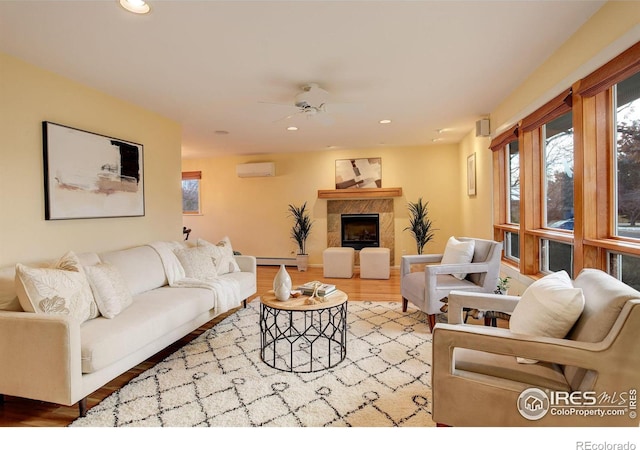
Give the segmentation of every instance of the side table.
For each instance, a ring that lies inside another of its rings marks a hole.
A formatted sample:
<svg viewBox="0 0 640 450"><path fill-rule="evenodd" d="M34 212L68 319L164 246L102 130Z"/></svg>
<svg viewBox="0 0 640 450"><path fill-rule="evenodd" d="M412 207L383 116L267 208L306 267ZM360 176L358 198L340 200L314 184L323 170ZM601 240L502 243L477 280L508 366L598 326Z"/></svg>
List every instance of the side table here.
<svg viewBox="0 0 640 450"><path fill-rule="evenodd" d="M285 301L278 301L272 292L260 296L261 359L269 366L284 371L304 373L328 369L335 366L345 359L347 349L346 328L348 295L339 290L326 297L326 301L308 305L304 303L309 296L302 296Z"/></svg>

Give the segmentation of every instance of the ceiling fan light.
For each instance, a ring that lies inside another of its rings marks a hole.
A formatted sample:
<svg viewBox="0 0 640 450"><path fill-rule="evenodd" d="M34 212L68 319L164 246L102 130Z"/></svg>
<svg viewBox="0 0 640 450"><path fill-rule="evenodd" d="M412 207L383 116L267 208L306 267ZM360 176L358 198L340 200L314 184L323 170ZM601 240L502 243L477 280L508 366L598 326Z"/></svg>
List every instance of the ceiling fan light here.
<svg viewBox="0 0 640 450"><path fill-rule="evenodd" d="M145 14L150 11L150 7L145 1L141 0L119 0L120 5L125 9L133 13L140 14Z"/></svg>

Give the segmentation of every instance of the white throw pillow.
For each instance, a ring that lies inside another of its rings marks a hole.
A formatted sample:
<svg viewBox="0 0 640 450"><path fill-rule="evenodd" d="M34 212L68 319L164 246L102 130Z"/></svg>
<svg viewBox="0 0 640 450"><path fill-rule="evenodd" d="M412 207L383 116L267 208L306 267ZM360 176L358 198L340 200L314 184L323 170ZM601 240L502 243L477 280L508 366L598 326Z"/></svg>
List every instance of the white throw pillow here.
<svg viewBox="0 0 640 450"><path fill-rule="evenodd" d="M100 263L98 264L84 267L90 285L100 313L106 318L111 319L118 315L120 312L132 304L133 299L119 270L113 265L109 263Z"/></svg>
<svg viewBox="0 0 640 450"><path fill-rule="evenodd" d="M49 268L34 268L18 263L16 267L16 288L20 304L24 311L51 314L67 315L73 317L82 322L99 316L99 311L84 271L81 266L77 257L73 252L69 252Z"/></svg>
<svg viewBox="0 0 640 450"><path fill-rule="evenodd" d="M460 241L451 235L446 245L441 264L466 264L471 263L474 253L475 241ZM453 276L461 280L466 277L467 273L454 273Z"/></svg>
<svg viewBox="0 0 640 450"><path fill-rule="evenodd" d="M510 330L515 333L537 336L560 338L564 338L571 329L580 316L584 308L585 301L582 289L574 287L569 276L566 271L560 271L545 276L531 284L523 293L512 314L509 323ZM516 358L521 363L536 363L537 361L524 358Z"/></svg>
<svg viewBox="0 0 640 450"><path fill-rule="evenodd" d="M217 277L217 269L214 263L214 258L210 251L208 251L202 247L192 247L188 248L176 249L174 252L184 269L186 277L204 281L211 281Z"/></svg>
<svg viewBox="0 0 640 450"><path fill-rule="evenodd" d="M207 250L214 259L214 263L217 269L217 274L220 275L236 272L240 272L240 268L235 260L235 258L229 237L225 237L215 245L203 239L198 239L197 243L198 247L201 247Z"/></svg>

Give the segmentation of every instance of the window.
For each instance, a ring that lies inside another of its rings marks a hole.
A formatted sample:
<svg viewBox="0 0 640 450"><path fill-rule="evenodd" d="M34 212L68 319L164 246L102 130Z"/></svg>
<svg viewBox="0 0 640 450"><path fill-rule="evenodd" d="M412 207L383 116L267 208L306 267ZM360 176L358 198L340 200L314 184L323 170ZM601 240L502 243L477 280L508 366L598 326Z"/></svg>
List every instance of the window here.
<svg viewBox="0 0 640 450"><path fill-rule="evenodd" d="M616 175L616 193L617 214L615 218L615 235L622 237L640 239L640 89L640 72L623 81L615 86L615 97L616 105L614 109L616 130L616 149L615 153Z"/></svg>
<svg viewBox="0 0 640 450"><path fill-rule="evenodd" d="M508 211L509 215L507 219L508 223L519 224L520 222L520 175L519 154L518 141L514 141L508 144L508 183L507 187L508 191L509 207Z"/></svg>
<svg viewBox="0 0 640 450"><path fill-rule="evenodd" d="M518 136L518 127L513 127L493 139L490 149L494 150L493 159L494 174L498 175L494 177L494 191L499 193L496 206L497 213L495 222L494 239L503 242L503 254L505 259L515 266L519 265L520 253L520 237L519 233L521 185L520 176L520 158Z"/></svg>
<svg viewBox="0 0 640 450"><path fill-rule="evenodd" d="M640 258L620 253L610 252L609 255L609 265L608 272L614 276L635 289L640 290Z"/></svg>
<svg viewBox="0 0 640 450"><path fill-rule="evenodd" d="M573 230L573 220L574 216L573 203L574 186L573 179L573 136L572 113L569 112L543 125L542 130L544 137L544 153L545 207L545 218L544 223L547 227L566 230Z"/></svg>
<svg viewBox="0 0 640 450"><path fill-rule="evenodd" d="M201 214L200 189L201 171L195 172L182 172L182 196L183 214L193 214L191 215Z"/></svg>
<svg viewBox="0 0 640 450"><path fill-rule="evenodd" d="M564 269L574 278L585 266L605 270L633 287L640 288L640 41L608 63L574 84L492 141L494 177L494 238L504 242L504 262L513 265L517 262L521 274L535 276Z"/></svg>
<svg viewBox="0 0 640 450"><path fill-rule="evenodd" d="M520 253L519 249L520 243L519 234L514 232L508 232L508 231L504 233L504 241L503 245L505 254L505 258L517 262L520 258Z"/></svg>
<svg viewBox="0 0 640 450"><path fill-rule="evenodd" d="M570 277L573 277L573 245L546 239L540 239L541 248L540 251L541 256L540 260L541 262L540 271L543 273L550 273L564 270L568 273Z"/></svg>

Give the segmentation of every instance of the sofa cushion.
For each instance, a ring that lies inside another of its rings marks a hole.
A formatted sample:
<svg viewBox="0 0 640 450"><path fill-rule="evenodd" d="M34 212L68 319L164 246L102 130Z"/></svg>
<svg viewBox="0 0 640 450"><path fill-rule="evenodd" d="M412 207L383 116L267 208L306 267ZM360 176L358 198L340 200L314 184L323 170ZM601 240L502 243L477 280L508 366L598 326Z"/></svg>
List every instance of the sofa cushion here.
<svg viewBox="0 0 640 450"><path fill-rule="evenodd" d="M509 323L509 327L512 332L529 335L559 338L563 338L567 335L582 313L585 302L582 289L574 287L566 271L560 271L545 276L531 284L524 292L513 311ZM538 361L518 358L518 362L527 363L535 363Z"/></svg>
<svg viewBox="0 0 640 450"><path fill-rule="evenodd" d="M167 278L162 261L158 253L151 247L146 245L128 249L100 254L100 259L104 262L108 262L114 265L119 270L123 277L131 294L135 295L163 286L167 285Z"/></svg>
<svg viewBox="0 0 640 450"><path fill-rule="evenodd" d="M76 255L72 252L68 252L53 265L45 268L38 268L30 267L20 263L16 264L16 288L21 307L24 311L51 314L67 315L76 319L81 322L98 316L99 312L84 271Z"/></svg>
<svg viewBox="0 0 640 450"><path fill-rule="evenodd" d="M185 277L196 279L202 281L209 281L217 277L217 270L211 252L201 247L177 248L174 251L185 272Z"/></svg>
<svg viewBox="0 0 640 450"><path fill-rule="evenodd" d="M198 316L213 308L213 296L211 290L200 288L178 288L166 286L134 296L132 305L111 320L101 317L85 322L81 328L81 353L83 373L91 373L106 367L153 342L162 336L191 321Z"/></svg>
<svg viewBox="0 0 640 450"><path fill-rule="evenodd" d="M131 305L133 300L124 280L118 269L110 263L101 263L84 267L92 291L99 310L102 316L112 319L124 309Z"/></svg>
<svg viewBox="0 0 640 450"><path fill-rule="evenodd" d="M203 239L198 239L197 246L203 248L208 251L212 258L214 259L218 275L222 275L235 272L240 272L240 268L235 260L231 243L229 237L225 237L215 245Z"/></svg>
<svg viewBox="0 0 640 450"><path fill-rule="evenodd" d="M475 242L472 240L468 241L458 241L455 237L451 236L448 241L445 248L441 262L441 264L467 264L473 261ZM460 280L464 279L467 274L465 273L457 273L452 275Z"/></svg>

